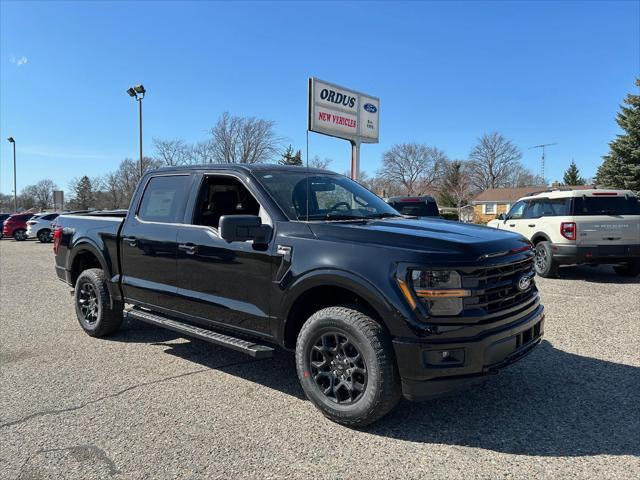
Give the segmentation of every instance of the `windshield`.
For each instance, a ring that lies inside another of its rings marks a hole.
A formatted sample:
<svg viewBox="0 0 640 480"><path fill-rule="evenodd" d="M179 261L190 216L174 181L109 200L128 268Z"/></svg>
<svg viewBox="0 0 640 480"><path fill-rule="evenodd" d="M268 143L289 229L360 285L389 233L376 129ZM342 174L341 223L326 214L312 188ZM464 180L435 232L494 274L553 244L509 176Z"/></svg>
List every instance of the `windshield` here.
<svg viewBox="0 0 640 480"><path fill-rule="evenodd" d="M356 182L344 176L327 174L314 174L291 172L267 171L263 172L255 172L257 178L282 209L290 220L338 220L342 220L391 217L400 216L398 212L377 196ZM310 191L307 197L307 185Z"/></svg>
<svg viewBox="0 0 640 480"><path fill-rule="evenodd" d="M636 197L612 196L586 197L575 197L573 200L573 215L579 216L594 215L640 215L640 205Z"/></svg>

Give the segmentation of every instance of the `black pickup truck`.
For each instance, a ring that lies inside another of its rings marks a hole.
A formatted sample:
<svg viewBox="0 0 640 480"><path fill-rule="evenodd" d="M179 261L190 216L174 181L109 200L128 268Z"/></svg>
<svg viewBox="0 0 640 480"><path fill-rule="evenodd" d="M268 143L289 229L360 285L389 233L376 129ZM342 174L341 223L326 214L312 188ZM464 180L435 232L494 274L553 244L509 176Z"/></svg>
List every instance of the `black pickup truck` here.
<svg viewBox="0 0 640 480"><path fill-rule="evenodd" d="M277 346L295 351L298 378L308 398L330 419L351 426L363 426L376 420L392 409L402 394L411 401L432 398L476 382L524 356L542 341L544 313L533 278L533 254L530 243L518 234L437 219L423 220L403 216L374 194L349 178L323 170L267 165L214 165L162 169L145 173L127 211L60 216L54 236L57 276L74 288L75 307L80 326L91 336L102 337L118 331L125 316L263 358L270 357Z"/></svg>

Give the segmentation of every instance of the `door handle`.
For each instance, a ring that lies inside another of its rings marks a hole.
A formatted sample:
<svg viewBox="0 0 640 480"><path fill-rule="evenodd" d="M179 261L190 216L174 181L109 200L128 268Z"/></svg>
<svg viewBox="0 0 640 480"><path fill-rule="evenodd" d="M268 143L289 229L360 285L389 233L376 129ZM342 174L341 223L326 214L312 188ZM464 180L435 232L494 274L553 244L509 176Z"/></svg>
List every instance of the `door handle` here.
<svg viewBox="0 0 640 480"><path fill-rule="evenodd" d="M186 254L191 255L195 254L197 251L197 246L193 244L189 243L185 244L180 244L178 245L178 249L185 252Z"/></svg>
<svg viewBox="0 0 640 480"><path fill-rule="evenodd" d="M515 227L515 224L509 224L510 227Z"/></svg>
<svg viewBox="0 0 640 480"><path fill-rule="evenodd" d="M535 227L535 224L528 224L528 227Z"/></svg>
<svg viewBox="0 0 640 480"><path fill-rule="evenodd" d="M122 238L122 240L126 242L132 247L138 246L137 245L137 239L136 237L131 237L127 236Z"/></svg>

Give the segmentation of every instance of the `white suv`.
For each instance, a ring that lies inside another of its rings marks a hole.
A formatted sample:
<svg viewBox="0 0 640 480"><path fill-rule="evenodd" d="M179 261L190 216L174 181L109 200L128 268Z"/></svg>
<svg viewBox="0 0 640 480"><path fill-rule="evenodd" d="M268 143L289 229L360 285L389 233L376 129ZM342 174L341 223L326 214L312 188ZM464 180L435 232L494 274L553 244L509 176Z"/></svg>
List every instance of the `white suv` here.
<svg viewBox="0 0 640 480"><path fill-rule="evenodd" d="M633 192L626 190L592 190L550 191L523 198L513 205L507 214L489 222L487 226L521 233L535 245L535 266L537 274L543 277L557 276L559 265L594 264L613 264L617 274L623 276L637 276L640 272L640 203Z"/></svg>
<svg viewBox="0 0 640 480"><path fill-rule="evenodd" d="M52 238L52 222L60 215L57 213L42 213L34 216L27 221L27 238L37 238L40 242L45 243L51 242Z"/></svg>

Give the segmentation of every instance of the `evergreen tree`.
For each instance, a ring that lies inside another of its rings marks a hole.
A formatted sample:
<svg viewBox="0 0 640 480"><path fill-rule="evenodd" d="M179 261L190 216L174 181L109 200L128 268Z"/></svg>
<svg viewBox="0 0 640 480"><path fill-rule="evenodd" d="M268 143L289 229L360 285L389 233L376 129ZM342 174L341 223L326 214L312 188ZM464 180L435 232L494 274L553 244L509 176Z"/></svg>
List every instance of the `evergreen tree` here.
<svg viewBox="0 0 640 480"><path fill-rule="evenodd" d="M604 161L598 169L597 176L597 182L609 188L628 189L635 191L640 191L640 95L628 94L624 102L617 115L616 121L624 132L611 142L609 154L603 157ZM636 79L636 86L640 87L640 79Z"/></svg>
<svg viewBox="0 0 640 480"><path fill-rule="evenodd" d="M564 173L563 180L564 185L572 186L575 185L585 185L585 180L581 176L578 168L574 160L572 160L571 164Z"/></svg>
<svg viewBox="0 0 640 480"><path fill-rule="evenodd" d="M289 145L282 155L282 157L279 162L279 164L284 165L295 165L295 158L294 151L291 145Z"/></svg>
<svg viewBox="0 0 640 480"><path fill-rule="evenodd" d="M301 150L297 150L293 158L293 163L291 164L298 166L302 166L303 164L301 154Z"/></svg>
<svg viewBox="0 0 640 480"><path fill-rule="evenodd" d="M70 186L73 192L73 198L72 202L73 208L80 209L86 209L95 207L95 196L92 183L88 176L85 175L79 179L73 181Z"/></svg>

